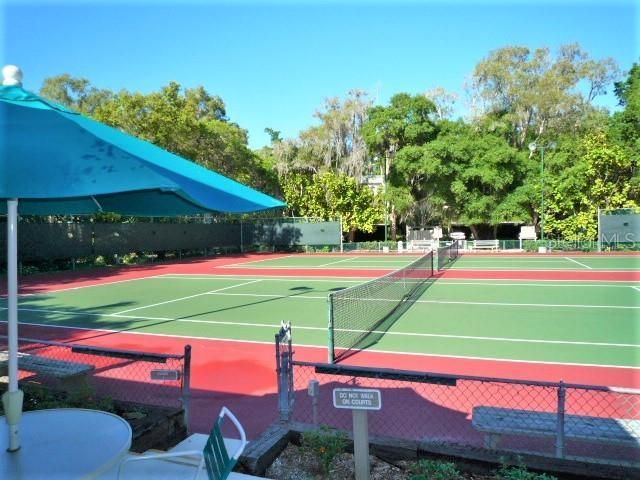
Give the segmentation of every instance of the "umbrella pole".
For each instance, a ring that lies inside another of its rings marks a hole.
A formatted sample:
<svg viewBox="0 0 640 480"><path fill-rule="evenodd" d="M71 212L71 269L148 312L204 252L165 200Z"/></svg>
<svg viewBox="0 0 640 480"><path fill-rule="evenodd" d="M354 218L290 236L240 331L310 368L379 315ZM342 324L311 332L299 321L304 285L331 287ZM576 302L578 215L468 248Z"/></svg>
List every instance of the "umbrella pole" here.
<svg viewBox="0 0 640 480"><path fill-rule="evenodd" d="M8 366L9 386L8 390L2 397L6 420L9 426L9 452L17 451L20 447L18 428L21 418L23 399L23 392L18 389L18 339L17 306L17 224L18 218L17 211L18 199L9 199L7 203L7 277L8 281L7 288L8 312L8 347L9 357Z"/></svg>

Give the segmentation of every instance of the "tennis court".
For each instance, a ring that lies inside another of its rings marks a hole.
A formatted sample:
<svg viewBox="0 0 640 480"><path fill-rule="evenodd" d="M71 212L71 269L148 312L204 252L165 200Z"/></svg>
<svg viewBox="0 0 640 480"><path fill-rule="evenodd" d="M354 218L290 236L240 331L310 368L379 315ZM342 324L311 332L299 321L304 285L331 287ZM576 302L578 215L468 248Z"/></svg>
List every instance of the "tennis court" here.
<svg viewBox="0 0 640 480"><path fill-rule="evenodd" d="M127 280L51 289L45 292L20 296L20 322L47 326L253 342L270 344L281 321L291 321L295 334L295 345L327 348L327 298L329 294L365 282L366 278L341 275L336 269L375 271L382 269L393 270L414 261L417 256L315 256L299 255L240 260L228 258L223 268L200 268L197 273L166 273ZM640 283L633 273L624 276L633 280L607 281L554 280L551 271L537 280L491 280L475 278L475 271L465 278L434 277L428 280L423 293L408 310L391 324L368 336L367 351L471 359L478 359L635 369L640 367ZM638 272L640 261L638 256L506 257L467 255L450 265L451 270L497 269L516 270L603 270L623 272ZM364 318L361 327L350 325L347 329L364 332L368 329ZM307 276L290 275L305 268ZM324 275L323 268L331 269L333 277ZM239 267L243 267L243 274L232 274ZM5 308L6 299L1 299L0 307ZM259 274L267 267L270 274ZM335 329L345 328L337 323Z"/></svg>
<svg viewBox="0 0 640 480"><path fill-rule="evenodd" d="M590 255L548 255L543 257L534 255L505 255L501 256L481 254L470 254L461 257L449 268L453 269L464 270L474 269L479 270L579 270L636 271L640 270L640 256ZM277 258L235 263L227 266L231 268L279 268L283 269L298 268L323 269L388 269L403 268L420 255L376 255L364 254L360 255L297 255L281 256Z"/></svg>

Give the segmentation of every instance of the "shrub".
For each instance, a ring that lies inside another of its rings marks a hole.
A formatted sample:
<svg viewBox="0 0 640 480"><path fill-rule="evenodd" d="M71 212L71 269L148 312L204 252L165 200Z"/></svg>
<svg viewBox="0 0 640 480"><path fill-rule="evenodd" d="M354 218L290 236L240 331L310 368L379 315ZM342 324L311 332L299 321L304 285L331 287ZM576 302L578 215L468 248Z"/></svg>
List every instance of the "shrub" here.
<svg viewBox="0 0 640 480"><path fill-rule="evenodd" d="M540 474L528 471L519 459L518 465L509 465L503 464L497 472L497 478L504 480L558 480L554 476L546 474Z"/></svg>
<svg viewBox="0 0 640 480"><path fill-rule="evenodd" d="M317 430L306 432L302 434L302 448L317 458L324 474L328 474L330 466L334 458L339 454L344 452L349 442L347 435L343 432L331 428L327 426L322 426Z"/></svg>
<svg viewBox="0 0 640 480"><path fill-rule="evenodd" d="M412 475L411 480L458 480L463 478L454 463L434 460L421 460L410 467L410 472Z"/></svg>

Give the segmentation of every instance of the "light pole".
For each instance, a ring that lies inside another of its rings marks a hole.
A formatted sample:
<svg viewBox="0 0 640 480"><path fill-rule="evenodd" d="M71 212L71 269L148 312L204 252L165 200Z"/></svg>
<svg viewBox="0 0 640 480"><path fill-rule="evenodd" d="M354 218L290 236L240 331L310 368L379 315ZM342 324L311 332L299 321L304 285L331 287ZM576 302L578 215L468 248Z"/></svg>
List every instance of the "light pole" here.
<svg viewBox="0 0 640 480"><path fill-rule="evenodd" d="M388 199L386 198L387 194L387 159L386 154L384 158L383 175L383 191L385 196L384 205L384 241L387 242L388 240Z"/></svg>
<svg viewBox="0 0 640 480"><path fill-rule="evenodd" d="M541 197L540 220L540 224L541 240L544 240L544 152L547 148L552 150L556 148L556 142L551 142L545 145L539 145L535 142L533 142L528 145L528 147L532 155L536 149L539 149L541 154L541 171L540 175L541 179Z"/></svg>

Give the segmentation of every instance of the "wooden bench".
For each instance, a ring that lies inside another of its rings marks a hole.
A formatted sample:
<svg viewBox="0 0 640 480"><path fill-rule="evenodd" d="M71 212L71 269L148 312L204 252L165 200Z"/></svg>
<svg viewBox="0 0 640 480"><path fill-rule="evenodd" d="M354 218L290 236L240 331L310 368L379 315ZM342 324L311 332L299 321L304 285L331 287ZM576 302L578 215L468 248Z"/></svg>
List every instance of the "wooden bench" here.
<svg viewBox="0 0 640 480"><path fill-rule="evenodd" d="M558 437L558 417L556 413L542 412L483 406L473 407L472 418L472 425L478 430L485 433L485 447L492 449L496 448L501 436L505 434L550 437ZM640 420L606 418L564 414L564 439L569 439L629 446L640 447ZM562 446L559 452L562 457Z"/></svg>
<svg viewBox="0 0 640 480"><path fill-rule="evenodd" d="M499 248L499 240L495 239L497 240L474 240L473 247L474 250L483 249L498 250Z"/></svg>
<svg viewBox="0 0 640 480"><path fill-rule="evenodd" d="M63 388L71 388L76 385L78 381L83 379L85 375L95 369L93 365L70 361L56 359L44 356L22 353L18 353L18 369L27 371L55 378ZM0 351L0 372L5 376L8 368L8 351Z"/></svg>

